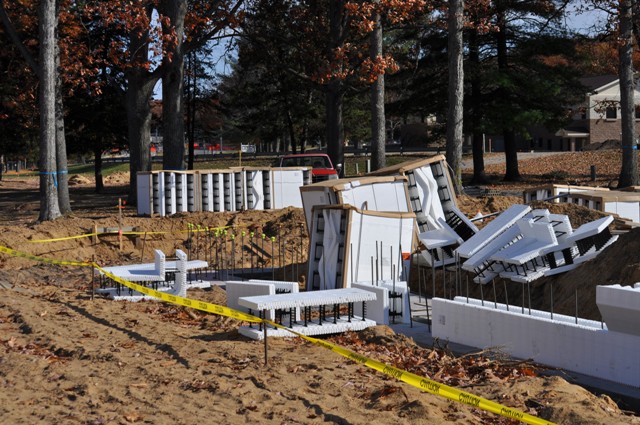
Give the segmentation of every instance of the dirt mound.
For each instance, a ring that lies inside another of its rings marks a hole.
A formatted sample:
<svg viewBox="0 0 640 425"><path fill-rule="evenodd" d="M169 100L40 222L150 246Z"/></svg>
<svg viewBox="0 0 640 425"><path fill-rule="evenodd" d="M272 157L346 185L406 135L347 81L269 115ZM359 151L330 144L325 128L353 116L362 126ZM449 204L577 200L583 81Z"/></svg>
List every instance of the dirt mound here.
<svg viewBox="0 0 640 425"><path fill-rule="evenodd" d="M551 214L562 214L569 217L572 227L576 228L583 224L596 220L608 215L608 214L579 205L566 203L553 203L541 201L535 201L530 204L532 209L548 209Z"/></svg>
<svg viewBox="0 0 640 425"><path fill-rule="evenodd" d="M127 185L129 182L129 175L131 175L127 172L116 172L118 173L113 173L107 176L103 179L104 184L111 185Z"/></svg>
<svg viewBox="0 0 640 425"><path fill-rule="evenodd" d="M0 415L6 423L150 423L165 425L185 422L186 411L190 422L237 424L256 423L322 423L415 424L427 419L433 423L510 424L514 421L424 392L298 338L268 340L268 365L264 365L263 342L247 340L236 331L242 322L159 302L121 303L90 297L91 270L87 268L54 266L1 254L0 263L0 389ZM206 256L205 252L218 252L224 255L205 257L215 267L261 260L260 264L278 263L280 255L286 257L287 270L292 262L305 263L308 247L302 209L292 208L279 211L249 211L237 213L193 213L161 218L138 217L130 207L124 208L121 220L116 205L125 188L90 197L90 188L73 187L74 214L52 222L37 223L38 191L25 195L28 186L19 181L12 187L0 186L0 211L5 218L0 227L0 244L48 258L79 260L95 259L104 264L128 263L151 260L154 247L170 253L176 248L188 250L191 258ZM639 424L640 420L624 414L608 397L598 397L562 379L537 376L537 367L523 362L484 356L455 357L445 351L417 346L414 341L382 325L362 333L336 336L332 341L374 359L558 423L604 423ZM602 283L639 281L640 229L626 234L599 257L553 282L536 282L533 301L542 304L553 284L556 311L571 308L576 287L586 302L579 315L587 315L586 289ZM481 199L460 199L461 208L469 215L500 211L521 199L497 197ZM117 233L103 234L96 241L90 236L39 243L39 239L64 238L93 232L94 227L135 227L140 233L125 236L120 251ZM211 290L189 290L190 298L225 305L226 292L217 286ZM281 247L275 257L270 244L272 235ZM16 202L29 208L15 211ZM510 292L521 286L508 284ZM285 280L295 273L288 269ZM509 292L510 301L519 298Z"/></svg>
<svg viewBox="0 0 640 425"><path fill-rule="evenodd" d="M79 185L83 185L90 184L91 180L84 176L80 175L72 175L68 180L68 184L72 186Z"/></svg>
<svg viewBox="0 0 640 425"><path fill-rule="evenodd" d="M554 297L554 311L563 312L570 315L575 314L576 304L576 293L578 298L578 316L600 321L601 316L594 299L597 285L606 285L617 284L628 286L640 281L640 227L620 235L618 240L594 259L585 263L571 272L562 274L548 280L537 283L544 291L545 307L550 308L551 285L553 285Z"/></svg>

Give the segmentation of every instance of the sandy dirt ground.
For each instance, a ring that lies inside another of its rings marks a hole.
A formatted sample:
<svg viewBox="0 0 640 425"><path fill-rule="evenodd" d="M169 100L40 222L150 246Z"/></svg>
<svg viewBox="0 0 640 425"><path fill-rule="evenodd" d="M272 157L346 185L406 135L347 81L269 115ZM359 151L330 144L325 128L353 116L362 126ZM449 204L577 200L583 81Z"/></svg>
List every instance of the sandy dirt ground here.
<svg viewBox="0 0 640 425"><path fill-rule="evenodd" d="M89 268L54 266L0 254L0 423L5 424L183 424L206 423L233 424L258 423L289 424L440 424L516 424L512 420L425 392L337 355L322 347L294 338L269 340L269 362L264 366L263 343L249 340L238 334L239 321L157 302L125 303L91 296L91 272ZM0 245L48 258L84 261L94 259L102 265L151 261L153 249L190 249L193 256L204 256L207 249L225 253L226 260L210 255L209 262L223 264L253 261L266 266L296 263L278 276L290 280L304 272L307 244L302 211L294 208L281 211L178 215L168 218L139 217L127 206L119 218L118 198L124 198L126 175L107 182L107 194L94 195L90 181L81 178L71 187L74 214L53 222L37 223L38 198L36 181L27 177L0 181ZM596 395L561 378L541 376L542 366L509 359L497 351L459 358L444 350L417 346L414 341L382 325L365 331L326 338L358 353L556 423L569 424L640 424L640 419L606 395ZM120 226L141 229L143 234L124 238L122 251L116 234L102 237L96 242L90 237L47 243L33 241L90 233L94 227ZM495 211L518 200L497 197L490 199L460 199L466 213ZM245 230L244 258L238 242L230 245L228 235L195 236L185 232L189 224L212 228L224 226L239 239ZM189 297L225 305L226 292L217 286L211 290L189 290ZM261 233L276 237L281 246L273 251L260 240ZM610 269L618 269L615 256L605 257ZM636 275L618 270L620 280ZM257 241L248 240L253 231Z"/></svg>

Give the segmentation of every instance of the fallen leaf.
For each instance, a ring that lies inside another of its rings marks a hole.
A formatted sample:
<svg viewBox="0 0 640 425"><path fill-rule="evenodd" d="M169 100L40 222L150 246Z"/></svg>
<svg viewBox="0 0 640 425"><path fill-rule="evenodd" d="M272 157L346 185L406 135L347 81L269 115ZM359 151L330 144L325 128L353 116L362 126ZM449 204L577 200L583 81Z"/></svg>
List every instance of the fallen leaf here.
<svg viewBox="0 0 640 425"><path fill-rule="evenodd" d="M143 420L144 418L143 416L136 412L131 412L124 415L124 419L128 422L138 422Z"/></svg>

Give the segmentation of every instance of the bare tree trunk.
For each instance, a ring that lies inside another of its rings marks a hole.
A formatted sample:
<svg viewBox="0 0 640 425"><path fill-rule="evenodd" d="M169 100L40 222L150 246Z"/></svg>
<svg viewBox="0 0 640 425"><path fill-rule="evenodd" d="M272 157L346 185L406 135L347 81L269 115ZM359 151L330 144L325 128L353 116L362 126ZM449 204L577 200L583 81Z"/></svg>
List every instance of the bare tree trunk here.
<svg viewBox="0 0 640 425"><path fill-rule="evenodd" d="M344 162L344 135L343 112L343 100L344 94L342 90L340 81L331 81L328 85L328 90L326 96L326 113L327 149L327 153L331 159L335 167Z"/></svg>
<svg viewBox="0 0 640 425"><path fill-rule="evenodd" d="M185 152L183 101L184 57L183 41L184 35L184 23L187 7L186 0L166 0L162 2L163 8L162 12L171 20L171 28L163 28L164 33L175 31L176 43L174 48L170 50L170 55L164 55L163 62L162 90L163 96L163 128L164 132L163 145L163 168L169 170L183 170L185 166Z"/></svg>
<svg viewBox="0 0 640 425"><path fill-rule="evenodd" d="M377 170L386 166L386 151L385 144L386 140L385 123L385 85L384 74L379 74L370 89L371 97L371 124L372 170ZM380 13L375 15L375 26L371 36L370 58L375 62L383 53L383 31Z"/></svg>
<svg viewBox="0 0 640 425"><path fill-rule="evenodd" d="M297 154L297 145L296 141L294 124L291 112L288 106L287 105L286 117L287 123L287 127L289 135L291 150L292 154Z"/></svg>
<svg viewBox="0 0 640 425"><path fill-rule="evenodd" d="M503 134L505 149L505 164L506 168L504 180L507 181L519 181L522 179L519 172L517 153L517 150L514 131L510 129L503 129Z"/></svg>
<svg viewBox="0 0 640 425"><path fill-rule="evenodd" d="M186 122L188 150L187 161L187 169L192 171L194 167L195 151L195 93L197 84L196 79L196 75L195 52L190 52L187 56L187 74L186 91L187 95L186 100Z"/></svg>
<svg viewBox="0 0 640 425"><path fill-rule="evenodd" d="M53 220L61 216L58 201L56 161L56 134L55 130L56 86L55 47L56 42L55 35L57 23L55 0L42 0L38 9L40 14L39 37L40 46L39 59L40 72L39 79L39 97L40 127L39 131L40 141L39 167L40 173L40 212L39 221Z"/></svg>
<svg viewBox="0 0 640 425"><path fill-rule="evenodd" d="M461 192L462 186L461 168L462 164L463 118L464 81L463 58L463 40L464 6L464 0L449 0L449 11L448 28L449 32L448 45L449 78L447 124L446 159L453 172L453 180L457 192Z"/></svg>
<svg viewBox="0 0 640 425"><path fill-rule="evenodd" d="M66 215L72 213L70 202L68 182L68 165L66 145L63 99L62 94L62 80L58 72L56 72L56 97L55 101L56 139L56 158L58 202L61 213ZM60 58L59 49L56 44L56 51L55 60L57 70L60 66Z"/></svg>
<svg viewBox="0 0 640 425"><path fill-rule="evenodd" d="M481 131L482 121L482 95L481 90L482 80L480 66L480 62L478 40L478 31L474 28L469 29L469 61L471 65L471 125L473 137L472 142L473 170L473 175L472 182L475 184L486 184L487 180L484 167L484 143L483 132Z"/></svg>
<svg viewBox="0 0 640 425"><path fill-rule="evenodd" d="M150 102L155 84L158 80L157 76L150 74L143 65L148 61L149 45L148 39L149 29L141 32L131 31L129 35L129 51L132 52L131 67L126 71L127 89L125 98L126 102L129 144L130 152L130 184L128 201L129 205L137 205L137 171L151 171L152 166L150 152L150 144L151 110ZM146 8L146 12L150 17L153 10L151 6Z"/></svg>
<svg viewBox="0 0 640 425"><path fill-rule="evenodd" d="M327 83L326 102L325 100L326 121L327 153L335 167L339 164L344 164L344 134L343 111L343 104L344 94L342 81L334 77ZM333 56L335 50L343 46L346 28L345 9L344 10L345 0L331 0L329 7L329 57Z"/></svg>
<svg viewBox="0 0 640 425"><path fill-rule="evenodd" d="M131 70L128 74L128 83L126 96L127 108L128 133L130 148L130 186L128 203L134 206L137 202L136 184L138 171L151 171L152 166L150 152L151 109L150 102L156 79L149 79L146 70Z"/></svg>
<svg viewBox="0 0 640 425"><path fill-rule="evenodd" d="M515 135L512 128L503 128L503 132L505 155L506 171L504 181L518 181L522 179L519 173L519 166L517 156L517 147L515 143ZM498 24L499 30L496 35L497 47L497 59L499 72L505 74L509 72L508 68L507 49L507 38L506 34L507 28L505 12L505 6L502 2L498 2ZM503 99L509 98L506 90L502 88L498 90L498 95Z"/></svg>
<svg viewBox="0 0 640 425"><path fill-rule="evenodd" d="M104 191L103 174L102 175L103 167L101 145L102 144L98 144L94 149L94 165L95 187L95 193L101 193Z"/></svg>
<svg viewBox="0 0 640 425"><path fill-rule="evenodd" d="M619 76L620 88L621 123L622 153L622 164L617 188L622 188L639 184L637 147L635 133L634 77L632 57L634 44L632 26L633 20L631 0L621 0L619 12L620 18Z"/></svg>

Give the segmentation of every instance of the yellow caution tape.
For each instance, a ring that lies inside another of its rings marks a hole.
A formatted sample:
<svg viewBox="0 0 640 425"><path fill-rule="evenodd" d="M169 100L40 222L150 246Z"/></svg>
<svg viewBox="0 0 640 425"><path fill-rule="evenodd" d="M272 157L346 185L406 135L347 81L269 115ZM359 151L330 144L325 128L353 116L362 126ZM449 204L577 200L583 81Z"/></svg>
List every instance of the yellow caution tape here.
<svg viewBox="0 0 640 425"><path fill-rule="evenodd" d="M159 234L165 234L169 232L126 232L112 231L110 232L91 233L85 234L65 237L46 239L30 240L27 242L34 243L45 243L76 239L99 236L118 234L126 235Z"/></svg>
<svg viewBox="0 0 640 425"><path fill-rule="evenodd" d="M90 233L79 235L65 237L31 240L27 242L32 243L46 243L77 239L90 237L119 234L126 235L149 235L158 234L181 233L191 233L213 231L228 229L231 226L221 226L219 227L202 227L183 230L179 230L174 232L164 231L126 231L121 232L116 230L114 231L94 233Z"/></svg>
<svg viewBox="0 0 640 425"><path fill-rule="evenodd" d="M54 260L20 252L0 245L0 252L19 257L26 258L51 264L74 266L92 266L114 281L141 293L174 304L254 323L263 323L286 330L302 338L332 351L344 357L397 379L424 391L466 404L473 407L533 425L555 425L554 423L466 392L457 389L366 357L355 352L323 340L317 339L297 332L280 324L219 305L191 299L159 291L128 281L108 272L95 263L83 262Z"/></svg>
<svg viewBox="0 0 640 425"><path fill-rule="evenodd" d="M244 321L255 323L264 321L256 316L251 315L219 305L191 299L159 291L128 281L110 273L94 263L92 265L103 274L113 280L134 290L149 296L156 298L175 304L208 312L233 318Z"/></svg>
<svg viewBox="0 0 640 425"><path fill-rule="evenodd" d="M99 234L95 233L91 233L89 234L85 234L73 236L56 238L48 239L30 240L27 242L34 243L43 243L61 241L66 240L77 239L81 238L97 236Z"/></svg>
<svg viewBox="0 0 640 425"><path fill-rule="evenodd" d="M43 257L30 254L18 251L2 246L0 246L0 252L2 252L13 256L18 257L29 259L40 262L57 265L74 266L91 266L94 264L90 262L68 261L54 260Z"/></svg>
<svg viewBox="0 0 640 425"><path fill-rule="evenodd" d="M264 321L269 324L289 331L304 339L328 349L351 360L388 375L424 391L437 395L506 417L518 420L525 423L535 425L555 425L554 423L520 411L457 389L427 378L390 366L329 342L298 333L286 327L270 321Z"/></svg>

